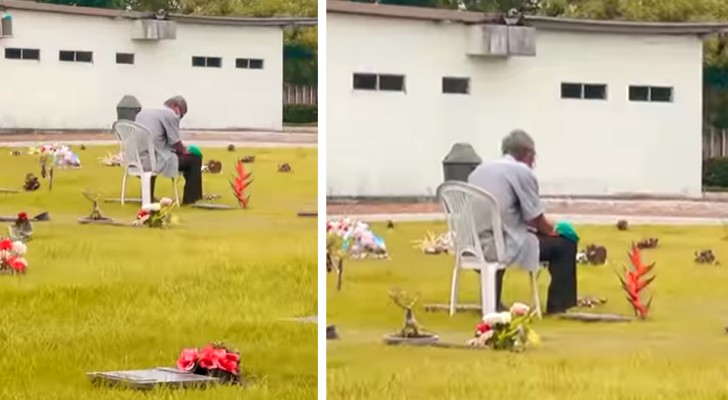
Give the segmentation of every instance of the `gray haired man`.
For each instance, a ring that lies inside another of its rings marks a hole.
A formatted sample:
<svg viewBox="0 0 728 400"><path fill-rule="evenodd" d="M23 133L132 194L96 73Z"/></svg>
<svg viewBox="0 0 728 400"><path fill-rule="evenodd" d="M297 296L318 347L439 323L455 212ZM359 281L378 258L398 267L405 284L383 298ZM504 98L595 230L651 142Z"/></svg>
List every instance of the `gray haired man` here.
<svg viewBox="0 0 728 400"><path fill-rule="evenodd" d="M533 168L536 154L534 140L523 130L515 130L503 139L502 144L503 158L482 164L469 175L469 183L482 189L494 196L500 207L505 239L506 257L509 264L517 265L531 271L537 271L541 262L547 262L551 280L548 293L547 314L561 313L577 304L576 257L578 244L555 233L554 225L546 219L544 213L545 209L540 199L538 183ZM497 272L496 291L497 304L501 307L502 283L505 269ZM483 232L481 235L487 255L489 244L488 232Z"/></svg>
<svg viewBox="0 0 728 400"><path fill-rule="evenodd" d="M165 177L176 178L181 171L185 179L185 184L182 204L190 204L194 203L202 198L202 176L201 172L202 158L189 152L182 142L180 132L180 121L186 114L188 109L186 100L179 95L166 100L163 108L155 109L143 109L137 114L135 122L147 128L152 134L154 147L157 155L154 172ZM154 196L154 192L156 177L152 177L151 186L151 195Z"/></svg>

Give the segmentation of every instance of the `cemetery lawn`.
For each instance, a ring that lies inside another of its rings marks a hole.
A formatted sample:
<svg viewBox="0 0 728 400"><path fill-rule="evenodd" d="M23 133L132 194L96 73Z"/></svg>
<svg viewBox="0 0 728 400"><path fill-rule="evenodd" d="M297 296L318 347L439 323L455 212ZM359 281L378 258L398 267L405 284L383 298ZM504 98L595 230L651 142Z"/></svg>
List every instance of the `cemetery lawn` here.
<svg viewBox="0 0 728 400"><path fill-rule="evenodd" d="M217 202L235 206L228 182L237 155L256 154L249 210L210 211L189 208L175 209L180 223L165 231L142 228L79 225L76 218L90 214L91 204L81 196L81 190L101 191L108 197L119 198L122 168L102 166L96 159L117 147L90 147L84 151L74 147L84 166L77 170L56 170L53 191L49 192L45 179L37 192L0 195L0 215L13 215L22 210L31 215L48 210L53 221L34 223L34 237L28 244L28 273L24 276L0 276L0 371L0 399L135 399L316 399L317 389L317 326L280 320L317 313L317 227L315 218L298 218L297 211L316 211L317 155L316 149L238 149L234 154L223 149L202 148L206 160L217 159L224 163L222 175L203 175L205 192L223 195ZM85 372L155 368L159 366L174 366L181 349L219 340L240 351L246 387L218 387L206 390L155 390L145 393L128 390L96 388L88 382ZM36 155L10 156L10 148L0 148L0 188L20 188L26 173L40 174ZM132 223L139 206L101 203L103 213L119 221ZM170 180L160 178L157 183L158 197L173 194ZM295 171L289 175L276 172L278 163L289 162ZM140 197L138 180L130 177L129 196ZM4 222L0 235L7 233Z"/></svg>
<svg viewBox="0 0 728 400"><path fill-rule="evenodd" d="M444 223L399 223L390 231L381 224L374 224L372 228L384 238L391 255L392 261L346 261L342 292L336 292L334 274L328 277L327 308L328 324L335 324L342 339L327 342L327 399L538 399L542 400L627 399L725 399L728 388L728 336L723 329L728 322L728 242L722 227L632 227L625 233L613 227L577 227L583 245L594 243L606 246L609 252L609 266L578 266L580 295L606 296L609 303L592 311L632 314L613 268L627 264L626 252L630 243L651 236L660 238L658 249L643 251L644 259L656 262L656 279L651 286L654 298L652 315L648 321L614 324L593 324L551 319L535 322L534 327L542 338L542 345L520 354L470 350L385 346L381 337L400 328L405 314L388 300L387 291L394 287L421 295L416 312L417 320L428 330L439 334L442 341L461 343L472 337L479 314L458 313L452 318L445 313L426 313L422 306L427 303L447 303L454 258L446 255L427 256L412 247L411 240L421 239L427 231L443 232L447 229ZM505 275L504 303L529 300L528 274L513 270ZM461 277L460 303L477 303L479 299L477 274L467 271ZM725 266L695 265L692 254L699 249L712 249ZM549 276L544 270L539 279L541 298L544 305Z"/></svg>

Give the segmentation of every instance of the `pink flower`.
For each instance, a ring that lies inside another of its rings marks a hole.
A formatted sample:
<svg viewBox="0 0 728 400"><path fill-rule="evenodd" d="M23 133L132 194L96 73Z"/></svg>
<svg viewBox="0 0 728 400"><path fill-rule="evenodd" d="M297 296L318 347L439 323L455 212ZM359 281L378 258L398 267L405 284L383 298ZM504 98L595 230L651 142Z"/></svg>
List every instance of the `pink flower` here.
<svg viewBox="0 0 728 400"><path fill-rule="evenodd" d="M193 370L197 361L198 357L198 353L196 349L184 349L181 354L176 364L178 369L185 371L189 371Z"/></svg>
<svg viewBox="0 0 728 400"><path fill-rule="evenodd" d="M12 241L9 239L4 239L0 240L0 251L5 250L11 250L13 245Z"/></svg>

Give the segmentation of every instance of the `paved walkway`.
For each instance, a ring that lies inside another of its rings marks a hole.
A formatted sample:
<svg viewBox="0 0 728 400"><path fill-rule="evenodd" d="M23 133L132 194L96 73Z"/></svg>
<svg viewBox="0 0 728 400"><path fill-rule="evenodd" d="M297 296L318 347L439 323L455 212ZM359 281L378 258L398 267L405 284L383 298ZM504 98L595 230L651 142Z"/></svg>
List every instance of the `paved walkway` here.
<svg viewBox="0 0 728 400"><path fill-rule="evenodd" d="M237 132L225 131L182 131L183 141L191 144L198 143L203 143L207 146L222 147L232 144L249 147L317 147L318 136L316 130L312 129L288 132L268 132L246 131ZM94 145L107 145L117 143L109 132L64 132L56 133L0 134L0 146L9 147L14 146L23 147L36 145L40 143L47 143L60 142L71 145L75 144Z"/></svg>
<svg viewBox="0 0 728 400"><path fill-rule="evenodd" d="M620 219L624 219L633 224L706 225L715 225L728 224L728 202L720 201L660 200L582 200L544 199L548 217L554 219L565 218L579 224L615 224ZM327 215L333 217L347 215L370 221L384 221L390 219L394 221L421 221L444 220L439 204L433 202L427 203L359 203L327 204Z"/></svg>

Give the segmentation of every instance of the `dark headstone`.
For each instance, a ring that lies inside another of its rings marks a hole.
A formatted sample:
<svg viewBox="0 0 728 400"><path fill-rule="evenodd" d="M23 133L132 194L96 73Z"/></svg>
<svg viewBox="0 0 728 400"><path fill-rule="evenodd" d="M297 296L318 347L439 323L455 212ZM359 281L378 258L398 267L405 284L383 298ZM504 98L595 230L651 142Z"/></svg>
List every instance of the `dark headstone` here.
<svg viewBox="0 0 728 400"><path fill-rule="evenodd" d="M117 106L117 120L125 120L134 121L137 114L141 111L142 105L135 97L130 95L125 95L120 101Z"/></svg>
<svg viewBox="0 0 728 400"><path fill-rule="evenodd" d="M447 155L442 162L445 181L456 181L467 182L468 177L475 168L482 163L482 159L477 154L471 145L466 143L456 143Z"/></svg>

